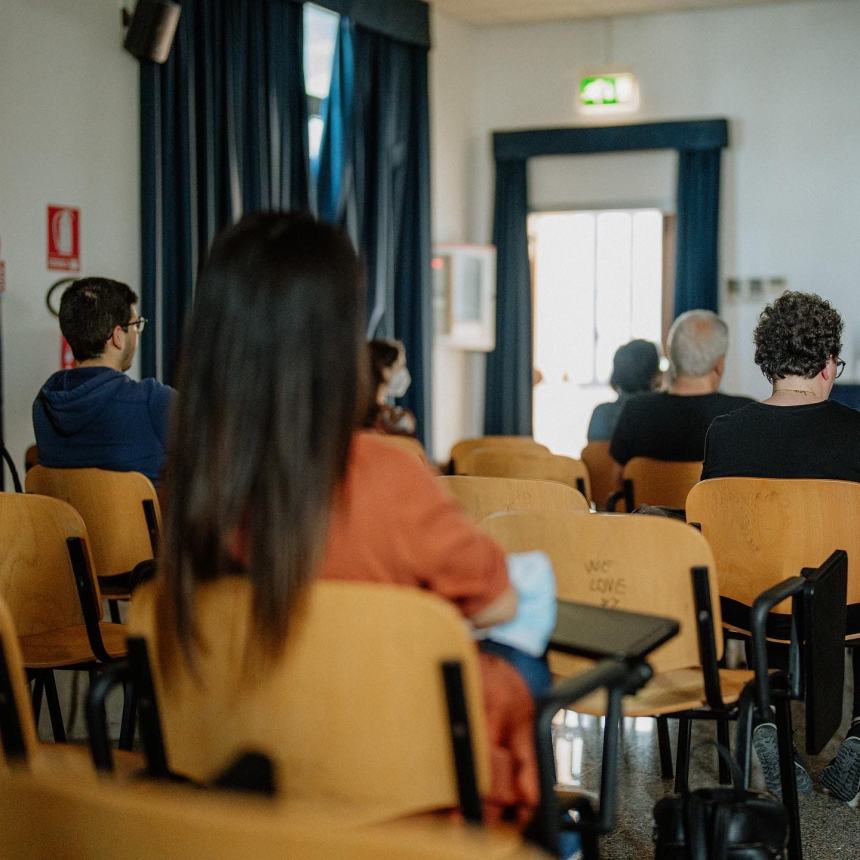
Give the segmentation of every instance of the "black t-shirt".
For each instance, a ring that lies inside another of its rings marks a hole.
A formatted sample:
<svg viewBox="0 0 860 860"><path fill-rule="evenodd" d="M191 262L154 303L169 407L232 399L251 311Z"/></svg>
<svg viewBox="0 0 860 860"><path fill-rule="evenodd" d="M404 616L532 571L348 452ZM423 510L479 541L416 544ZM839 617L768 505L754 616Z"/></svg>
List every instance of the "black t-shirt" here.
<svg viewBox="0 0 860 860"><path fill-rule="evenodd" d="M860 412L833 401L826 401L815 404L794 406L776 406L754 403L715 420L708 431L702 478L733 477L810 478L860 481Z"/></svg>
<svg viewBox="0 0 860 860"><path fill-rule="evenodd" d="M610 447L611 456L620 464L624 464L634 457L640 456L672 461L695 461L703 459L706 433L713 419L754 402L750 398L728 395L717 392L704 395L677 395L666 392L654 392L634 396L627 401L617 423Z"/></svg>

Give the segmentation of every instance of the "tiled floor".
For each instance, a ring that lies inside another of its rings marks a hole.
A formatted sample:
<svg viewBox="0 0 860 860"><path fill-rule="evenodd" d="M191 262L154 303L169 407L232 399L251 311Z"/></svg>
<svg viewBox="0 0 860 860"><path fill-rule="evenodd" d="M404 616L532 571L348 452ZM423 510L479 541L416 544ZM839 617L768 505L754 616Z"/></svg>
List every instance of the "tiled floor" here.
<svg viewBox="0 0 860 860"><path fill-rule="evenodd" d="M621 747L619 773L619 806L616 830L601 842L601 855L604 860L636 860L653 857L651 812L657 800L673 790L673 781L661 779L655 721L650 719L627 719L625 723ZM860 810L834 800L822 793L817 784L817 776L831 759L843 735L841 732L821 754L808 761L809 770L816 784L813 794L801 798L801 820L805 860L858 860L860 856ZM597 791L600 778L600 720L567 712L567 726L557 731L556 753L559 781ZM712 747L696 750L696 744L705 740L715 740L714 723L699 720L693 727L693 754L691 764L691 788L718 785L715 753ZM795 738L802 745L803 740L801 711L794 712ZM676 725L670 720L673 752L675 748Z"/></svg>

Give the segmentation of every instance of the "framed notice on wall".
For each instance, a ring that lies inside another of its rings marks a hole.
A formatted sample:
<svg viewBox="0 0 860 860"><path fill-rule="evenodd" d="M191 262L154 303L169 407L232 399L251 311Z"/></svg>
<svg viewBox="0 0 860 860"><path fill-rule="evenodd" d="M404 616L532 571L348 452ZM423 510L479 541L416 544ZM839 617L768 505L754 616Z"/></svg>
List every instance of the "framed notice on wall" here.
<svg viewBox="0 0 860 860"><path fill-rule="evenodd" d="M57 271L80 272L80 210L76 207L48 205L47 210L47 269Z"/></svg>

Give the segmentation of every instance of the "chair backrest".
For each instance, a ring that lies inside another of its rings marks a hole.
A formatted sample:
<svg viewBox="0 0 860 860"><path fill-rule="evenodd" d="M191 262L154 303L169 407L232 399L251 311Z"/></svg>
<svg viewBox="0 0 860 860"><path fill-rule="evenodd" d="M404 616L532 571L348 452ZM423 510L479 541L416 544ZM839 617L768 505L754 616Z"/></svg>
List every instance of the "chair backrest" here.
<svg viewBox="0 0 860 860"><path fill-rule="evenodd" d="M533 437L527 436L484 436L460 440L452 447L450 457L454 465L454 474L462 474L460 467L461 461L476 448L519 448L550 453L549 448L535 441Z"/></svg>
<svg viewBox="0 0 860 860"><path fill-rule="evenodd" d="M567 514L509 513L490 516L481 524L509 553L542 550L551 558L556 577L557 593L560 599L669 617L680 621L680 634L652 653L648 660L658 672L700 665L692 568L705 567L712 572L714 568L713 556L702 535L680 521L660 517L595 514ZM718 659L722 652L722 638L716 578L711 575L710 584Z"/></svg>
<svg viewBox="0 0 860 860"><path fill-rule="evenodd" d="M554 512L589 511L588 503L583 495L567 485L552 481L506 478L478 477L455 475L438 477L446 490L453 495L461 506L475 521L479 522L492 513L512 511L535 511Z"/></svg>
<svg viewBox="0 0 860 860"><path fill-rule="evenodd" d="M441 821L399 822L373 827L356 826L342 807L301 808L237 794L202 791L182 786L133 783L120 785L22 773L0 774L0 840L6 856L27 860L42 860L49 857L94 858L121 856L127 860L190 860L196 858L226 860L299 858L313 860L347 857L357 860L501 860L540 860L548 855L523 845L515 836Z"/></svg>
<svg viewBox="0 0 860 860"><path fill-rule="evenodd" d="M92 468L62 469L35 466L27 472L25 483L27 491L60 499L72 505L84 519L90 539L90 547L96 576L106 576L131 571L139 562L153 558L153 548L143 502L150 502L154 514L156 533L160 528L160 511L157 493L147 477L137 472L118 472Z"/></svg>
<svg viewBox="0 0 860 860"><path fill-rule="evenodd" d="M57 499L33 494L0 493L0 596L5 600L19 635L26 636L85 623L67 543L68 538L80 538L88 562L87 571L94 601L91 609L97 619L101 614L99 588L92 571L85 525L80 515L69 505Z"/></svg>
<svg viewBox="0 0 860 860"><path fill-rule="evenodd" d="M37 735L17 633L7 606L0 597L0 739L0 770L6 763L10 753L24 761L30 758L37 745Z"/></svg>
<svg viewBox="0 0 860 860"><path fill-rule="evenodd" d="M616 476L617 465L609 452L610 442L606 441L590 442L582 449L580 458L588 470L591 488L592 498L599 510L605 510L608 498L617 489Z"/></svg>
<svg viewBox="0 0 860 860"><path fill-rule="evenodd" d="M459 804L441 663L448 660L461 661L473 738L479 791L488 785L488 755L476 648L458 611L443 599L418 589L369 583L321 582L311 588L303 611L294 618L284 653L263 671L248 665L244 646L250 635L250 587L246 579L230 576L200 587L195 594L195 618L201 642L193 674L184 659L173 660L169 679L161 675L159 653L165 631L158 626L156 582L138 588L132 599L129 627L149 640L169 765L176 772L204 781L220 771L241 752L253 749L271 756L280 775L279 788L289 799L310 800L325 798L366 808L372 821Z"/></svg>
<svg viewBox="0 0 860 860"><path fill-rule="evenodd" d="M463 461L463 474L474 476L545 480L563 483L581 492L588 500L592 498L588 471L582 461L569 457L531 450L515 449L490 449L478 448L471 452Z"/></svg>
<svg viewBox="0 0 860 860"><path fill-rule="evenodd" d="M716 560L720 595L749 607L760 592L790 576L798 575L802 567L818 567L837 548L848 553L848 585L847 600L849 607L860 603L860 484L846 481L806 479L720 478L706 480L693 487L686 501L688 522L698 523L711 546ZM852 613L849 608L849 631L860 633L851 623ZM776 608L780 612L790 611L786 603Z"/></svg>
<svg viewBox="0 0 860 860"><path fill-rule="evenodd" d="M425 465L429 465L429 459L421 443L415 437L393 434L387 434L379 433L378 437L393 446L401 449L412 455L421 461Z"/></svg>
<svg viewBox="0 0 860 860"><path fill-rule="evenodd" d="M649 505L683 509L689 491L701 479L702 461L666 461L636 456L626 463L623 470L623 479L632 483L633 506Z"/></svg>
<svg viewBox="0 0 860 860"><path fill-rule="evenodd" d="M39 464L39 453L38 448L35 444L28 447L25 453L25 472L29 471L30 469Z"/></svg>

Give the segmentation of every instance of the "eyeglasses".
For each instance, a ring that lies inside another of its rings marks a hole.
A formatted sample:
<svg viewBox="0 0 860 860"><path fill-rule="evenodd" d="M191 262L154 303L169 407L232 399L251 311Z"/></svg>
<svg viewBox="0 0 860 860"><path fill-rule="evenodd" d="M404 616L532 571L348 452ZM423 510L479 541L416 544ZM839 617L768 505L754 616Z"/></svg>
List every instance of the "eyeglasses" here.
<svg viewBox="0 0 860 860"><path fill-rule="evenodd" d="M838 379L842 374L844 370L846 365L845 361L840 359L836 359L836 371L835 378Z"/></svg>
<svg viewBox="0 0 860 860"><path fill-rule="evenodd" d="M126 331L131 327L136 328L138 333L142 333L144 331L147 319L143 317L140 317L136 320L132 321L125 325L119 327Z"/></svg>

